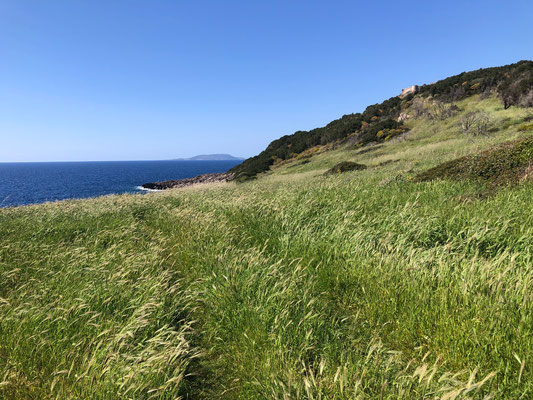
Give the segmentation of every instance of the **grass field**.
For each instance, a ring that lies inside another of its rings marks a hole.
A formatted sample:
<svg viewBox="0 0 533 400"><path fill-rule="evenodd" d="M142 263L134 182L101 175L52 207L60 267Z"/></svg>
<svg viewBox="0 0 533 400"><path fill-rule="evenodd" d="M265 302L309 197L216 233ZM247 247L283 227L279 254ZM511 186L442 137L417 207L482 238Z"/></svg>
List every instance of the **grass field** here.
<svg viewBox="0 0 533 400"><path fill-rule="evenodd" d="M457 124L461 114L443 121L409 120L410 132L370 151L346 147L316 155L307 164L288 163L252 182L209 185L146 195L121 195L0 210L0 399L176 399L530 399L533 395L533 184L528 182L487 193L483 183L471 181L412 182L413 175L440 162L485 149L497 143L533 134L520 128L529 111L513 108L506 110L493 98L481 101L472 98L459 104L462 113L474 109L489 110L496 131L487 137L472 138L459 133ZM369 169L333 176L322 176L335 163L348 160L368 164Z"/></svg>

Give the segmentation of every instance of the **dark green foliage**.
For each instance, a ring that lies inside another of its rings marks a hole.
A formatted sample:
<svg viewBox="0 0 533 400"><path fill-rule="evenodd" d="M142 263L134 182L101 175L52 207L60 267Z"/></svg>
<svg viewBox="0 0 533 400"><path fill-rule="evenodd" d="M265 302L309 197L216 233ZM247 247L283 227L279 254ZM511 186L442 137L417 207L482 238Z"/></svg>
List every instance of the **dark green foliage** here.
<svg viewBox="0 0 533 400"><path fill-rule="evenodd" d="M398 129L402 125L393 119L387 119L369 125L364 129L362 129L358 137L359 143L366 144L378 140L383 140L386 138L381 136L377 135L379 131L382 131L394 129Z"/></svg>
<svg viewBox="0 0 533 400"><path fill-rule="evenodd" d="M362 164L357 163L348 161L346 161L337 164L330 169L324 174L326 175L339 174L344 172L353 171L363 170L367 168L367 166Z"/></svg>
<svg viewBox="0 0 533 400"><path fill-rule="evenodd" d="M422 85L419 92L426 95L430 95L443 101L454 101L471 95L485 92L492 89L496 89L506 108L512 105L518 105L521 97L533 88L533 61L521 61L517 63L498 67L480 69L475 71L465 72L442 80L430 85Z"/></svg>
<svg viewBox="0 0 533 400"><path fill-rule="evenodd" d="M368 106L363 113L345 115L341 118L330 123L324 127L314 129L310 131L298 131L291 135L284 136L270 143L268 147L257 156L252 157L230 170L238 181L246 180L262 172L269 170L271 165L277 160L285 160L314 146L345 140L348 136L361 146L373 142L381 142L399 133L376 135L380 131L402 128L397 120L402 109L407 108L415 95L410 95L403 98L396 96L381 103ZM431 96L442 102L452 102L476 94L485 94L495 89L507 109L511 105L533 106L533 61L521 61L515 64L462 73L437 82L433 84L420 86L419 93L423 96Z"/></svg>
<svg viewBox="0 0 533 400"><path fill-rule="evenodd" d="M517 183L521 180L527 178L528 170L533 163L533 137L526 138L505 143L493 149L481 153L463 157L441 164L422 173L416 176L415 180L420 181L427 181L440 178L481 180L497 186Z"/></svg>
<svg viewBox="0 0 533 400"><path fill-rule="evenodd" d="M514 105L533 106L533 63L525 62L506 75L506 79L502 81L498 87L498 94L504 104L506 109Z"/></svg>
<svg viewBox="0 0 533 400"><path fill-rule="evenodd" d="M299 131L291 135L284 136L270 143L268 147L258 155L246 160L241 164L229 171L234 172L237 179L256 176L254 175L268 170L271 165L278 159L285 160L307 149L315 146L332 142L344 138L360 129L363 123L363 114L350 114L343 117L328 124L327 126L309 131Z"/></svg>
<svg viewBox="0 0 533 400"><path fill-rule="evenodd" d="M391 116L396 114L399 110L403 100L396 96L378 104L368 106L362 115L363 121L368 123L372 122L372 118L374 117Z"/></svg>
<svg viewBox="0 0 533 400"><path fill-rule="evenodd" d="M346 115L341 118L330 123L326 126L309 131L299 131L291 135L284 136L270 143L268 147L257 156L252 157L230 170L237 178L250 177L262 172L267 171L276 159L285 160L312 147L341 140L352 134L357 134L357 143L362 144L381 140L375 136L378 131L385 129L397 129L400 125L395 119L399 113L402 101L397 96L380 104L369 106L364 113Z"/></svg>

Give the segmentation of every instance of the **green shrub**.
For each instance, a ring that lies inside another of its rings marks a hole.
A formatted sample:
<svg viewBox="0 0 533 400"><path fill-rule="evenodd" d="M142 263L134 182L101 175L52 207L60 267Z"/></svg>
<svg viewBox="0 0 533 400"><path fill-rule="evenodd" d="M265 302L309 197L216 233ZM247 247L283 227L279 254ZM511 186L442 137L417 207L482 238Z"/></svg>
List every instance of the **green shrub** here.
<svg viewBox="0 0 533 400"><path fill-rule="evenodd" d="M338 174L350 171L354 171L363 170L367 168L367 166L362 164L357 163L348 161L344 161L344 162L339 163L334 166L325 173L325 175Z"/></svg>
<svg viewBox="0 0 533 400"><path fill-rule="evenodd" d="M527 169L533 162L533 137L531 137L505 143L493 149L481 153L459 158L439 165L420 174L414 178L418 181L427 181L440 178L461 179L472 179L485 181L492 185L498 186L518 183L524 175Z"/></svg>

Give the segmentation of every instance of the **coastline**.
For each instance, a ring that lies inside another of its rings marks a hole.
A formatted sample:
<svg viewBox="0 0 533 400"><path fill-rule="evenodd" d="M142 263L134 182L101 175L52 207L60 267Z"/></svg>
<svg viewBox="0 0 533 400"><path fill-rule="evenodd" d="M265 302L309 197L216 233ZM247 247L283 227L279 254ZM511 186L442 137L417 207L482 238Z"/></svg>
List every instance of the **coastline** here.
<svg viewBox="0 0 533 400"><path fill-rule="evenodd" d="M224 182L230 181L235 175L231 173L225 172L223 173L211 173L199 175L192 178L186 178L178 180L171 180L156 182L152 182L146 183L138 187L141 190L150 191L154 191L154 192L166 190L191 186L201 184Z"/></svg>

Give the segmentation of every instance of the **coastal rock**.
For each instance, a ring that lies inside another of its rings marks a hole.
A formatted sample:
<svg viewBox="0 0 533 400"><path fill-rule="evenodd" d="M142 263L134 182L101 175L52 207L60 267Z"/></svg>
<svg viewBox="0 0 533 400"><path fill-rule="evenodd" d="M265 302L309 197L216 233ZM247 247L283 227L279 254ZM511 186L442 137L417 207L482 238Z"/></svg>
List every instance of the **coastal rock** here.
<svg viewBox="0 0 533 400"><path fill-rule="evenodd" d="M401 112L397 120L397 121L401 123L402 122L407 121L405 120L409 119L410 115L407 113L402 112L402 114Z"/></svg>
<svg viewBox="0 0 533 400"><path fill-rule="evenodd" d="M234 178L232 173L210 173L197 176L192 178L188 178L179 180L172 180L157 182L146 183L141 186L145 189L156 190L162 190L178 188L200 184L219 182L225 182L229 181Z"/></svg>

